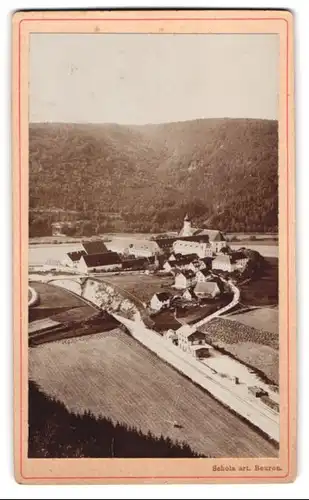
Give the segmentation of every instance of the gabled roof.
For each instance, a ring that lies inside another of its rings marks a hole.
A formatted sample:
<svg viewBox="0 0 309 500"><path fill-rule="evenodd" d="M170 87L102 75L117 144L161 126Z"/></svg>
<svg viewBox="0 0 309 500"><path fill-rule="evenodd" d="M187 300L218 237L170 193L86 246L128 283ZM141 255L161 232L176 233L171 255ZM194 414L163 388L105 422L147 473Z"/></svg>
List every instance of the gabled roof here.
<svg viewBox="0 0 309 500"><path fill-rule="evenodd" d="M97 267L106 265L110 265L117 264L121 263L121 260L119 256L116 252L105 252L107 253L93 254L87 254L82 257L86 263L87 267Z"/></svg>
<svg viewBox="0 0 309 500"><path fill-rule="evenodd" d="M230 264L232 262L232 258L231 255L227 254L219 254L214 258L213 263L215 263Z"/></svg>
<svg viewBox="0 0 309 500"><path fill-rule="evenodd" d="M212 257L206 257L198 259L202 262L203 262L208 265L211 265L212 259Z"/></svg>
<svg viewBox="0 0 309 500"><path fill-rule="evenodd" d="M176 274L178 275L182 274L183 275L187 278L189 279L194 277L195 275L193 271L189 270L181 270Z"/></svg>
<svg viewBox="0 0 309 500"><path fill-rule="evenodd" d="M233 260L235 261L243 259L247 259L248 258L246 254L245 253L240 251L236 251L231 254Z"/></svg>
<svg viewBox="0 0 309 500"><path fill-rule="evenodd" d="M170 293L166 292L160 292L155 294L160 301L162 302L167 300L170 299L171 295Z"/></svg>
<svg viewBox="0 0 309 500"><path fill-rule="evenodd" d="M149 260L143 257L141 258L131 259L127 259L122 261L122 267L125 269L135 268L141 266L143 266Z"/></svg>
<svg viewBox="0 0 309 500"><path fill-rule="evenodd" d="M200 269L198 272L203 274L205 277L210 276L209 271L208 269Z"/></svg>
<svg viewBox="0 0 309 500"><path fill-rule="evenodd" d="M99 254L104 253L109 251L102 240L95 240L93 241L82 241L82 247L83 245L84 251L88 254Z"/></svg>
<svg viewBox="0 0 309 500"><path fill-rule="evenodd" d="M79 261L82 256L87 254L86 253L84 250L80 250L82 251L77 251L69 252L68 251L67 256L72 262L76 262Z"/></svg>
<svg viewBox="0 0 309 500"><path fill-rule="evenodd" d="M201 236L208 235L209 239L209 241L225 241L225 237L223 235L219 230L205 229L197 229L194 234L194 236Z"/></svg>
<svg viewBox="0 0 309 500"><path fill-rule="evenodd" d="M205 282L198 282L194 289L194 291L197 295L198 293L205 294L211 294L217 291L219 291L219 288L217 283L213 281L207 281Z"/></svg>
<svg viewBox="0 0 309 500"><path fill-rule="evenodd" d="M173 243L175 240L176 239L172 237L170 238L159 238L155 240L160 249L164 250L168 248L171 248Z"/></svg>
<svg viewBox="0 0 309 500"><path fill-rule="evenodd" d="M179 334L187 338L191 335L191 334L196 332L196 328L193 326L187 324L183 324L177 331L177 335L179 335Z"/></svg>
<svg viewBox="0 0 309 500"><path fill-rule="evenodd" d="M184 294L189 292L193 298L196 298L196 295L194 291L194 286L192 286L190 287L185 290L184 289L183 296Z"/></svg>

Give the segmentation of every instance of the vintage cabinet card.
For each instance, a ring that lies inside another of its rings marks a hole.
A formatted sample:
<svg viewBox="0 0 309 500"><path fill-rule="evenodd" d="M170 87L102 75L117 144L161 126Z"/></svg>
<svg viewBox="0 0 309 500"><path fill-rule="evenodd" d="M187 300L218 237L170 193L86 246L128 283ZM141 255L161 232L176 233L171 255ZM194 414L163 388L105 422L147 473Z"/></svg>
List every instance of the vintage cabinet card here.
<svg viewBox="0 0 309 500"><path fill-rule="evenodd" d="M295 478L296 438L294 212L293 18L288 11L146 11L18 12L13 18L14 296L15 479L22 483L138 483L289 482Z"/></svg>

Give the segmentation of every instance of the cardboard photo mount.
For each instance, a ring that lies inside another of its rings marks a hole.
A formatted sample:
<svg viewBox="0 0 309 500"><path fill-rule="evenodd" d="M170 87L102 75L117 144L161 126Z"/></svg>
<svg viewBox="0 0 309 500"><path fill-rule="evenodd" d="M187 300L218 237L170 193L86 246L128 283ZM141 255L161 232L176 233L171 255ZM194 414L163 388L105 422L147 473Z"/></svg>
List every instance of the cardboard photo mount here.
<svg viewBox="0 0 309 500"><path fill-rule="evenodd" d="M293 46L293 14L284 10L144 10L84 11L70 11L18 12L13 15L12 66L12 93L13 115L12 123L13 161L14 299L14 437L15 475L17 482L24 484L67 484L192 483L275 483L294 481L296 474L296 324L295 301L295 188L294 127L294 69ZM280 381L280 446L278 458L222 459L199 458L183 459L33 459L27 458L28 412L27 392L28 388L28 208L29 97L29 38L31 33L141 33L174 34L197 33L209 34L238 33L268 33L277 34L280 40L279 73L279 193L279 305Z"/></svg>

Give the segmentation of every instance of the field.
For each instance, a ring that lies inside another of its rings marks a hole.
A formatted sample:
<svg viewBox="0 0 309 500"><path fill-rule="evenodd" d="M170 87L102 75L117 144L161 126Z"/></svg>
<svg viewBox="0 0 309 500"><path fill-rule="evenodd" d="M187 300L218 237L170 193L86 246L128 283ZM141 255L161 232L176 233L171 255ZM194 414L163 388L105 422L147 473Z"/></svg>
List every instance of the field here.
<svg viewBox="0 0 309 500"><path fill-rule="evenodd" d="M92 317L98 313L98 309L73 294L62 288L48 284L36 282L32 282L32 286L36 289L39 294L39 303L37 307L32 307L29 312L29 324L34 326L33 321L41 320L42 328L29 328L29 339L30 345L35 345L60 339L94 334L93 333L105 331L118 326L118 322L107 313L94 322ZM48 320L52 326L43 332L44 325L48 326ZM92 324L84 323L91 318ZM57 322L53 327L51 320ZM66 326L69 322L70 326Z"/></svg>
<svg viewBox="0 0 309 500"><path fill-rule="evenodd" d="M228 315L228 319L232 321L236 321L245 325L271 333L278 334L279 329L278 320L278 308L271 308L263 307L261 308L253 309L249 311L243 312Z"/></svg>
<svg viewBox="0 0 309 500"><path fill-rule="evenodd" d="M278 332L269 332L251 327L236 321L232 321L226 318L216 318L200 329L207 333L208 341L214 345L225 350L236 358L254 369L262 376L266 376L267 379L277 385L279 384L279 337Z"/></svg>
<svg viewBox="0 0 309 500"><path fill-rule="evenodd" d="M172 286L174 282L174 278L172 276L156 275L149 275L138 273L139 274L117 275L109 276L105 279L103 276L102 281L108 282L122 290L123 290L135 297L141 302L146 303L150 300L155 293L165 291L173 292Z"/></svg>
<svg viewBox="0 0 309 500"><path fill-rule="evenodd" d="M240 300L241 304L253 306L259 306L278 305L278 259L274 258L267 258L266 261L267 266L262 276L243 285L239 285L241 295Z"/></svg>
<svg viewBox="0 0 309 500"><path fill-rule="evenodd" d="M74 339L43 345L29 350L29 372L30 380L35 381L46 394L63 402L69 411L81 414L88 410L97 416L101 415L140 430L146 434L150 431L154 436L170 437L174 441L185 441L194 451L215 457L272 457L278 455L275 446L212 398L121 330L115 330L86 338ZM176 419L183 428L176 428L171 424Z"/></svg>
<svg viewBox="0 0 309 500"><path fill-rule="evenodd" d="M40 308L49 307L53 306L54 308L63 307L63 308L68 307L72 308L75 307L79 307L84 304L80 299L62 288L45 283L37 282L30 282L30 286L34 288L38 292L40 299L40 301L37 307Z"/></svg>

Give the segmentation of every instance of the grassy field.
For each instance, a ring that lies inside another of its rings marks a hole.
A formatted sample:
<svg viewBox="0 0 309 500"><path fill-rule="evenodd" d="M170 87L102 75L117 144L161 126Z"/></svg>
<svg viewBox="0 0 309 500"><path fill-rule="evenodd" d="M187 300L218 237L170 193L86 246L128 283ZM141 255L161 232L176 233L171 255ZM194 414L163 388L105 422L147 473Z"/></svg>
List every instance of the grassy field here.
<svg viewBox="0 0 309 500"><path fill-rule="evenodd" d="M247 283L239 286L241 294L240 298L240 302L245 305L259 306L276 305L278 304L278 259L274 258L266 258L266 264L267 266L262 276Z"/></svg>
<svg viewBox="0 0 309 500"><path fill-rule="evenodd" d="M200 329L207 334L209 342L218 347L230 353L239 360L250 366L257 371L266 376L269 380L277 385L279 384L279 337L278 332L266 332L238 322L227 319L220 318L216 318Z"/></svg>
<svg viewBox="0 0 309 500"><path fill-rule="evenodd" d="M86 319L93 315L97 310L97 309L86 303L77 296L67 291L66 289L49 284L37 282L31 282L30 285L39 293L39 300L38 304L30 309L29 314L29 322L50 317L60 322L75 321L81 321Z"/></svg>
<svg viewBox="0 0 309 500"><path fill-rule="evenodd" d="M79 298L70 293L64 289L50 284L38 282L30 282L30 286L34 288L38 292L40 299L40 301L37 307L42 308L46 307L50 308L51 306L55 308L62 307L68 307L72 308L75 307L79 307L84 304Z"/></svg>
<svg viewBox="0 0 309 500"><path fill-rule="evenodd" d="M94 320L94 316L98 315L98 309L66 290L60 287L36 282L31 283L39 294L40 300L39 305L30 309L29 314L29 322L37 320L51 319L59 323L57 327L51 328L47 331L36 331L33 333L29 332L29 342L32 346L61 339L93 334L102 332L118 326L118 322L113 317L106 313L106 314Z"/></svg>
<svg viewBox="0 0 309 500"><path fill-rule="evenodd" d="M253 309L249 311L241 312L234 314L228 315L228 319L232 321L236 321L242 324L258 329L275 334L278 334L279 325L278 324L278 308L273 308L261 307L263 308Z"/></svg>
<svg viewBox="0 0 309 500"><path fill-rule="evenodd" d="M212 398L121 330L116 330L86 338L76 339L43 345L29 351L29 377L48 395L62 401L70 412L81 413L88 410L97 416L101 415L114 421L134 427L146 434L150 431L154 435L168 437L174 441L184 441L196 452L216 457L272 457L278 455L275 446ZM183 428L176 428L171 424L176 419Z"/></svg>
<svg viewBox="0 0 309 500"><path fill-rule="evenodd" d="M139 273L141 274L120 275L108 276L106 279L102 277L102 280L108 282L129 293L136 297L139 300L145 303L149 302L149 301L156 292L168 291L173 292L172 286L174 282L174 278L171 276L157 275L153 274L149 275Z"/></svg>

